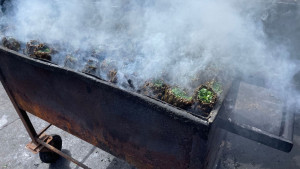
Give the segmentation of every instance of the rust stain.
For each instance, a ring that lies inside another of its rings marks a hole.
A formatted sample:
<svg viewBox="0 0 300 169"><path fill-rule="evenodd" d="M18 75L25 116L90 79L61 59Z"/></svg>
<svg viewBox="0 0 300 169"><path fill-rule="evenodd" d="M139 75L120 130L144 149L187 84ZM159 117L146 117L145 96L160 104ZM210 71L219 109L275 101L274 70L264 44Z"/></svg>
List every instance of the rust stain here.
<svg viewBox="0 0 300 169"><path fill-rule="evenodd" d="M16 56L10 53L5 53L0 59L6 66L1 68L11 91L19 107L24 110L58 127L116 156L124 159L133 165L139 168L150 169L165 168L184 169L189 167L192 142L192 138L194 131L187 121L188 117L181 114L179 115L171 109L165 110L166 108L145 98L141 97L122 91L102 82L93 80L83 75L61 69ZM203 127L203 131L207 126L201 123L197 127ZM173 151L164 147L172 144L170 147L175 149ZM92 100L100 98L101 101ZM186 121L179 121L184 118ZM21 68L16 71L16 67ZM191 120L188 122L196 122ZM168 141L172 138L172 142ZM88 88L91 90L84 90ZM124 134L122 130L126 131Z"/></svg>
<svg viewBox="0 0 300 169"><path fill-rule="evenodd" d="M179 159L169 154L165 154L161 152L151 152L145 148L133 144L128 142L122 142L116 139L109 134L104 134L103 128L100 128L96 131L92 132L83 128L82 126L78 125L78 121L74 120L67 117L62 117L59 112L51 111L35 104L29 104L24 101L20 96L16 94L15 96L18 103L21 108L27 110L34 115L44 120L45 120L58 127L100 148L104 145L116 155L119 157L121 157L138 168L145 169L170 168L179 169L183 169L188 168L190 158L188 153L184 159Z"/></svg>

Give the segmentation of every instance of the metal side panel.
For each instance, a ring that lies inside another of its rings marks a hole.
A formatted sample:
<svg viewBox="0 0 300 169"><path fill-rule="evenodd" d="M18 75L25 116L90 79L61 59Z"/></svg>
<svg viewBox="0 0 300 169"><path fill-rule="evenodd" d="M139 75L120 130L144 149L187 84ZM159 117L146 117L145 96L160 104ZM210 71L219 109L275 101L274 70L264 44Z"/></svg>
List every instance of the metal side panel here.
<svg viewBox="0 0 300 169"><path fill-rule="evenodd" d="M216 121L220 127L237 134L256 141L274 148L287 152L291 151L293 145L292 141L293 131L294 116L292 112L286 112L285 107L285 103L272 91L261 86L251 83L243 81L235 81L233 84L222 106Z"/></svg>
<svg viewBox="0 0 300 169"><path fill-rule="evenodd" d="M52 64L28 58L15 52L0 47L0 74L3 83L7 84L9 91L15 99L19 107L84 140L113 154L118 157L122 158L139 168L175 168L188 168L190 161L190 155L194 134L200 135L202 140L205 142L209 128L208 122L195 117L190 114L144 96L122 90L104 81L88 76L84 74L61 68Z"/></svg>

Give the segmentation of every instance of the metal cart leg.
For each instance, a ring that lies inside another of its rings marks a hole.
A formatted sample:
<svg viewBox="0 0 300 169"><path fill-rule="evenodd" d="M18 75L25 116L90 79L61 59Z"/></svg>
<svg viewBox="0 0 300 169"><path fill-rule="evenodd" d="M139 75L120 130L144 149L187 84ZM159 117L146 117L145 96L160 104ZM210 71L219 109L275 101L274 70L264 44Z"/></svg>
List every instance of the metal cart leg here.
<svg viewBox="0 0 300 169"><path fill-rule="evenodd" d="M33 143L38 144L35 139L36 137L37 139L37 134L27 114L24 110L18 108L16 109L19 116L29 135L32 140Z"/></svg>
<svg viewBox="0 0 300 169"><path fill-rule="evenodd" d="M66 154L49 144L51 142L52 138L53 137L44 134L44 132L52 125L50 124L37 134L26 112L18 107L17 106L16 110L20 118L28 133L32 140L33 141L25 146L32 151L34 153L38 153L45 147L49 150L54 152L58 154L68 160L71 161L79 166L83 168L88 169L88 167L82 163L76 160L70 156Z"/></svg>
<svg viewBox="0 0 300 169"><path fill-rule="evenodd" d="M51 142L52 138L53 137L44 134L44 133L51 125L51 124L44 128L38 135L32 124L26 112L18 106L14 98L5 82L5 81L2 75L2 73L0 70L0 79L4 88L10 99L12 103L28 133L32 141L32 142L26 145L26 147L30 149L35 154L39 152L44 148L48 148L47 149L56 153L70 161L74 162L76 164L81 167L85 169L88 169L88 167L82 163L76 160L70 156L66 154L49 144Z"/></svg>
<svg viewBox="0 0 300 169"><path fill-rule="evenodd" d="M49 150L54 152L68 160L71 161L81 167L85 169L88 169L88 167L82 163L76 160L70 156L64 153L53 146L49 144L52 140L52 137L48 135L45 135L44 132L52 125L50 124L47 126L37 134L27 114L24 110L19 111L23 114L19 117L24 119L24 123L22 119L22 121L25 127L29 129L30 130L27 130L30 136L30 137L34 136L31 143L27 144L26 147L31 150L35 154L40 152L43 148L47 148Z"/></svg>

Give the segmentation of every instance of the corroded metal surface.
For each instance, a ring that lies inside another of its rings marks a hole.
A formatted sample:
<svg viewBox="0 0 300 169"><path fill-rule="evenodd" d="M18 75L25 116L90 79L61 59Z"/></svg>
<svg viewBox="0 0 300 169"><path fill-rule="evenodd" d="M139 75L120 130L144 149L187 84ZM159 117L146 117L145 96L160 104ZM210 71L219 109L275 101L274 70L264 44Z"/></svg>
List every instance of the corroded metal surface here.
<svg viewBox="0 0 300 169"><path fill-rule="evenodd" d="M115 155L124 159L139 168L176 168L188 168L191 162L190 155L193 143L193 139L197 134L204 144L207 141L210 124L206 121L195 117L188 113L141 95L124 91L108 83L92 77L55 66L55 65L25 57L12 51L6 49L0 48L0 68L1 72L4 76L3 82L7 84L11 93L15 99L19 107L82 139ZM205 154L207 146L205 144L199 147L202 148Z"/></svg>
<svg viewBox="0 0 300 169"><path fill-rule="evenodd" d="M40 144L37 144L33 142L31 142L27 144L26 147L28 149L33 153L36 154L40 152L45 147ZM41 134L43 135L39 136L39 140L40 139L47 144L49 144L52 140L53 139L52 136L47 135L45 134Z"/></svg>
<svg viewBox="0 0 300 169"><path fill-rule="evenodd" d="M231 121L236 114L221 108L224 95L212 111L210 116L206 118L200 118L164 103L136 93L122 90L112 84L82 73L59 67L53 64L29 58L7 49L0 47L0 70L1 80L16 103L21 112L25 110L74 135L112 154L125 160L139 168L178 168L202 168L210 165L218 149L221 137L215 126L220 127L275 148L285 151L290 151L292 147L292 131L290 127L293 123L293 119L279 118L277 128L275 133L256 130L254 122L250 120L250 127L244 127L245 121L241 124L239 120ZM238 106L237 112L243 113L245 106L239 107L242 99L232 99L236 102L223 104L223 108ZM251 91L249 86L243 90L241 92ZM242 93L239 92L229 92L237 96ZM277 130L283 130L279 136Z"/></svg>

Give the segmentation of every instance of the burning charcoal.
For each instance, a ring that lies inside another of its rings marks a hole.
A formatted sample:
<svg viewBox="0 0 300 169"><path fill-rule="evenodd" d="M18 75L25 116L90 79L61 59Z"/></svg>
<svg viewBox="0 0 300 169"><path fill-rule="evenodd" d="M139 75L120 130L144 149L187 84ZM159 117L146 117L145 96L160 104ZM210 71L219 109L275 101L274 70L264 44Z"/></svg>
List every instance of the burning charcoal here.
<svg viewBox="0 0 300 169"><path fill-rule="evenodd" d="M64 63L64 67L68 67L69 68L74 69L76 64L77 60L76 58L70 55L67 55Z"/></svg>
<svg viewBox="0 0 300 169"><path fill-rule="evenodd" d="M51 61L51 54L54 53L52 49L50 47L35 40L32 40L26 44L26 51L24 53L29 56L33 58L42 59L46 60Z"/></svg>
<svg viewBox="0 0 300 169"><path fill-rule="evenodd" d="M197 89L194 96L194 100L196 100L196 103L195 108L197 109L201 109L206 115L210 113L210 112L213 108L217 101L217 95L212 88L207 85L200 85Z"/></svg>
<svg viewBox="0 0 300 169"><path fill-rule="evenodd" d="M165 92L168 87L168 85L167 85L161 80L151 80L153 81L149 81L145 82L145 83L141 90L141 93L145 95L153 97L159 99L161 99L165 93Z"/></svg>
<svg viewBox="0 0 300 169"><path fill-rule="evenodd" d="M15 39L11 37L4 37L2 40L2 42L3 46L7 48L18 52L20 49L20 43Z"/></svg>
<svg viewBox="0 0 300 169"><path fill-rule="evenodd" d="M93 75L96 75L97 69L98 61L90 59L89 59L86 64L83 70L82 71L82 72Z"/></svg>
<svg viewBox="0 0 300 169"><path fill-rule="evenodd" d="M117 83L117 71L115 70L110 70L108 74L108 78L111 83Z"/></svg>
<svg viewBox="0 0 300 169"><path fill-rule="evenodd" d="M163 97L162 96L162 100L177 107L185 109L186 108L190 107L193 103L192 97L189 97L185 91L177 87L172 87L174 88L168 88L165 93Z"/></svg>

